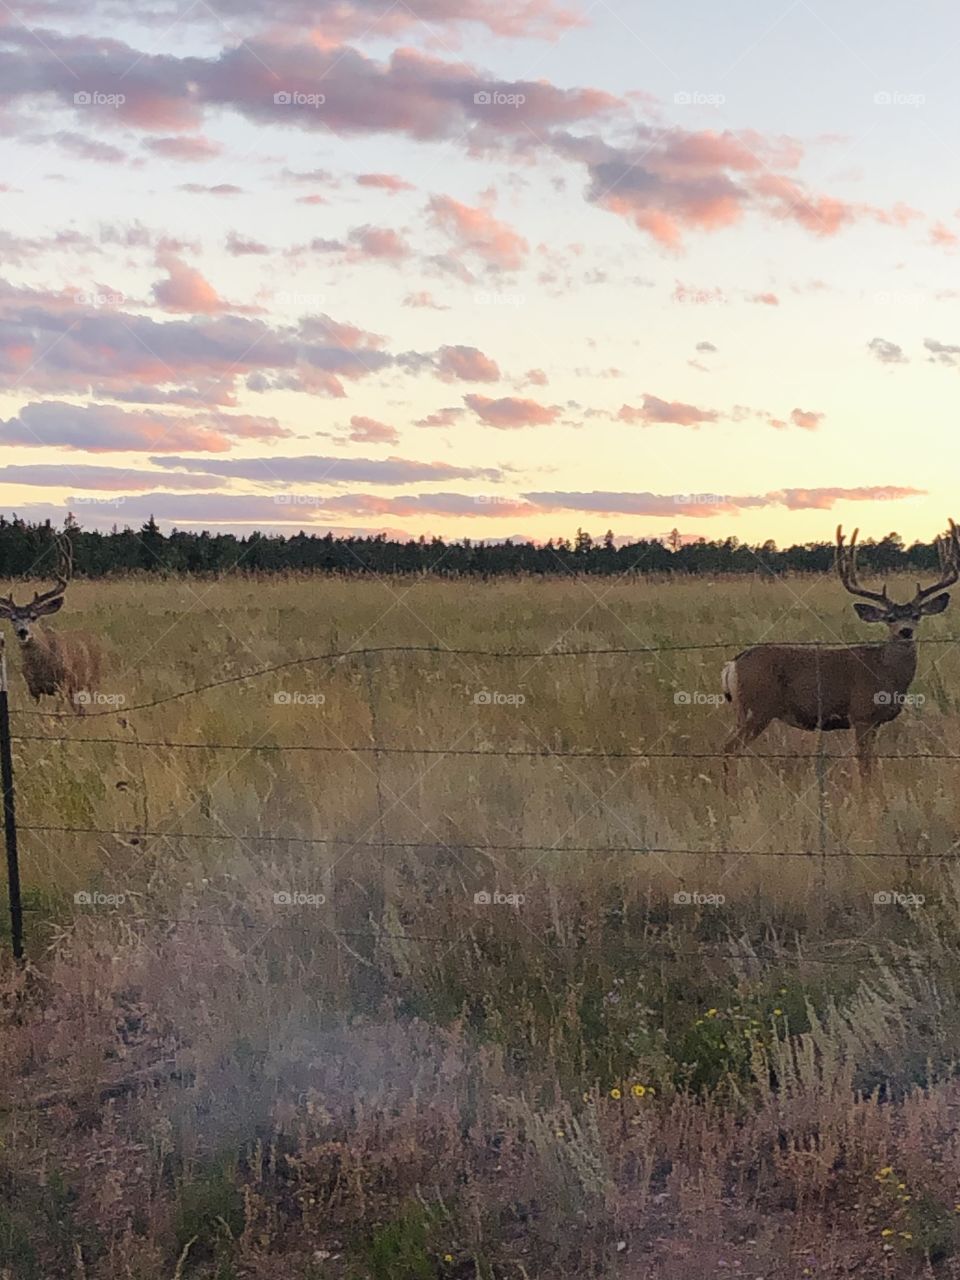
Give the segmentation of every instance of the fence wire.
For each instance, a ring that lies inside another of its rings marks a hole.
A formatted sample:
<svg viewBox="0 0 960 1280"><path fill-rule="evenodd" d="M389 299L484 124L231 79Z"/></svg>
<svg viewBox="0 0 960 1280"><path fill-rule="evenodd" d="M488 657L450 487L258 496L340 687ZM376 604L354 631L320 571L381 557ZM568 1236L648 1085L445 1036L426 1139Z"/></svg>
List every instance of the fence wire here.
<svg viewBox="0 0 960 1280"><path fill-rule="evenodd" d="M285 844L353 850L362 849L433 853L454 848L490 854L718 857L814 860L819 863L856 859L896 859L911 863L960 861L960 841L942 850L907 853L902 850L707 848L654 845L568 845L473 841L458 836L445 840L420 841L298 835L291 833L241 833L45 824L18 824L16 829L26 834L112 838L134 844L151 839L198 843L232 841L250 845ZM525 747L393 746L380 743L354 745L336 744L149 740L81 734L24 734L11 734L8 742L74 745L98 745L156 751L254 753L300 753L424 757L532 759L712 761L755 758L767 760L823 761L822 753L750 752L735 758L721 751L555 749ZM687 644L575 649L503 650L433 646L383 646L332 651L262 667L121 708L86 711L86 718L121 717L291 669L327 662L336 663L396 655L429 655L437 657L535 661L615 656L642 657L659 654L751 648L743 640ZM793 963L861 965L874 951L823 958L779 949L767 956L755 948L738 952L726 944L698 944L693 948L668 947L670 956L716 956L744 962L766 959ZM369 930L338 930L321 923L320 930L337 937L450 944L450 937ZM133 914L133 919L148 919L165 926L221 927L227 929L291 930L289 925L266 927L250 923ZM960 752L874 753L877 760L959 761ZM77 722L75 712L53 712L30 708L10 708L10 715ZM856 758L851 751L826 757L831 764ZM959 644L959 637L929 639L926 644ZM788 641L797 647L831 648L818 642ZM657 948L642 938L639 942L643 955ZM312 936L318 930L298 930Z"/></svg>

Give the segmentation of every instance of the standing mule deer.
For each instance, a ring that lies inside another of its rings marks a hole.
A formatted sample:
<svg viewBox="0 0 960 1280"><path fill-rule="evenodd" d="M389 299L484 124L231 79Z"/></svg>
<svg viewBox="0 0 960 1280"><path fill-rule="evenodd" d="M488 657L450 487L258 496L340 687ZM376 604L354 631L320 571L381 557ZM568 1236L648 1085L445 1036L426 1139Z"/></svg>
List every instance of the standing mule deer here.
<svg viewBox="0 0 960 1280"><path fill-rule="evenodd" d="M21 648L23 673L30 694L38 704L42 695L64 694L76 714L83 714L92 691L96 690L99 678L99 651L94 641L75 633L59 635L35 625L39 618L55 613L62 607L67 586L72 576L72 554L68 539L58 537L57 586L43 593L35 593L32 602L18 607L11 595L0 598L0 618L10 619Z"/></svg>
<svg viewBox="0 0 960 1280"><path fill-rule="evenodd" d="M869 776L874 740L881 725L899 716L918 665L914 631L923 616L941 613L949 603L949 594L938 594L960 578L960 542L956 525L950 520L948 537L937 537L941 579L927 588L919 584L912 600L901 605L888 599L886 586L880 593L861 588L856 574L856 529L846 549L841 526L837 529L836 570L847 591L873 603L853 605L862 621L887 625L889 634L884 643L818 647L774 643L747 649L725 665L722 674L723 695L734 707L738 724L723 747L728 755L750 744L774 719L800 729L829 731L853 728L861 777Z"/></svg>

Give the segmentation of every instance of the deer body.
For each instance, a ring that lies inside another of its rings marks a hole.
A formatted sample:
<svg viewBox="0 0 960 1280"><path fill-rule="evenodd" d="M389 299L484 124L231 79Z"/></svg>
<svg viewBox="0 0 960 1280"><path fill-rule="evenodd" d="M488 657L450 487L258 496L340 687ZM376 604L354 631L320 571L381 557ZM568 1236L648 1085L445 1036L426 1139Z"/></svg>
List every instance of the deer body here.
<svg viewBox="0 0 960 1280"><path fill-rule="evenodd" d="M38 703L42 695L63 694L77 713L82 714L84 710L84 701L76 695L98 689L100 669L99 650L93 640L75 633L62 635L38 628L21 645L23 674L30 694Z"/></svg>
<svg viewBox="0 0 960 1280"><path fill-rule="evenodd" d="M748 741L775 719L799 729L832 731L851 728L858 724L884 723L897 717L916 670L916 649L912 643L898 644L892 641L882 645L862 645L812 650L804 646L776 645L751 648L738 655L723 669L723 690L726 700L734 704L741 737L749 727Z"/></svg>
<svg viewBox="0 0 960 1280"><path fill-rule="evenodd" d="M927 588L919 587L912 601L900 605L888 599L887 594L862 590L856 576L856 530L846 552L841 529L837 529L837 569L845 589L874 603L853 606L863 621L885 623L890 633L886 643L820 647L780 644L756 646L743 651L724 667L721 680L724 697L732 704L738 721L724 748L727 754L743 749L774 720L805 731L854 730L860 773L869 774L872 745L878 728L900 715L917 667L915 629L923 616L942 612L949 604L949 595L937 593L960 578L960 544L956 528L951 520L949 545L938 539L942 573L939 582Z"/></svg>

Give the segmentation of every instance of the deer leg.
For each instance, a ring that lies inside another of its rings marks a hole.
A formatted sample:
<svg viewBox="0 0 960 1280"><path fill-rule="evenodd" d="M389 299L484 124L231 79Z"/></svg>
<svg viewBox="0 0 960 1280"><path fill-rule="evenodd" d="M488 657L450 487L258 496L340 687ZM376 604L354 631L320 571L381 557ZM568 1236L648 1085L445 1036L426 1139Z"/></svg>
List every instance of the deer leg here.
<svg viewBox="0 0 960 1280"><path fill-rule="evenodd" d="M873 772L873 751L880 726L874 723L859 723L854 726L856 751L858 763L859 774L862 782L868 782Z"/></svg>
<svg viewBox="0 0 960 1280"><path fill-rule="evenodd" d="M723 765L723 781L724 791L728 789L730 777L730 765L732 756L739 753L767 727L769 720L761 720L757 718L748 718L737 725L724 744L723 749L724 756Z"/></svg>
<svg viewBox="0 0 960 1280"><path fill-rule="evenodd" d="M724 744L723 750L725 755L730 755L741 750L762 733L770 721L757 718L750 718L738 724Z"/></svg>

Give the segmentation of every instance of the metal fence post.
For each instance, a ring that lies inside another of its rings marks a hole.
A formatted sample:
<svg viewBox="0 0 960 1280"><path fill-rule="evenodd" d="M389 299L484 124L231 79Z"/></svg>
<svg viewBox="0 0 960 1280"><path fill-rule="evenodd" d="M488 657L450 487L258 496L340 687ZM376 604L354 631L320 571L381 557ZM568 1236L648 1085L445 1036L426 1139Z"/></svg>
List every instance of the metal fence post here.
<svg viewBox="0 0 960 1280"><path fill-rule="evenodd" d="M0 637L0 781L3 793L4 829L6 855L12 950L15 959L20 960L23 956L23 913L20 882L9 709L7 668L5 648Z"/></svg>

